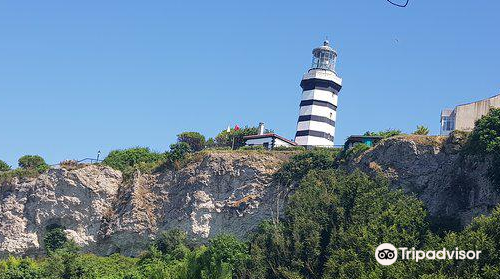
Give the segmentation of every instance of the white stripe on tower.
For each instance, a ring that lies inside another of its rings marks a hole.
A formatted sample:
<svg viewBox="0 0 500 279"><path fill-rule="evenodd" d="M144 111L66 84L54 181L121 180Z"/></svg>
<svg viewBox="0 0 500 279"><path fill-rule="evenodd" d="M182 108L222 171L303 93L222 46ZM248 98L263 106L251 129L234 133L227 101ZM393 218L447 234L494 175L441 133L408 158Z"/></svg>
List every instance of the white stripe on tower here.
<svg viewBox="0 0 500 279"><path fill-rule="evenodd" d="M321 146L332 147L334 143L335 127L338 94L341 88L342 79L335 74L334 67L336 56L336 52L330 48L326 40L323 47L313 49L313 67L304 76L301 82L301 87L303 89L296 135L295 136L295 142L299 145L308 147Z"/></svg>

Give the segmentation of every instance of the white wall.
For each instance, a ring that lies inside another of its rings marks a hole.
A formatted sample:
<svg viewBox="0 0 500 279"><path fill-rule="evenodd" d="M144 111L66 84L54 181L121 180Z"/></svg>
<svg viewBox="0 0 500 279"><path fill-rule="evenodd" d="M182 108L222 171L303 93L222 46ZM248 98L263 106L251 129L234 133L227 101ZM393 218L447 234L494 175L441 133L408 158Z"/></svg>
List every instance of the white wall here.
<svg viewBox="0 0 500 279"><path fill-rule="evenodd" d="M477 120L488 113L491 107L500 108L500 95L498 95L487 99L472 103L458 106L455 109L455 130L469 131L473 130L476 119Z"/></svg>
<svg viewBox="0 0 500 279"><path fill-rule="evenodd" d="M301 136L295 138L295 142L299 145L308 146L323 146L327 147L332 146L333 148L333 142L332 142L327 139L319 137L309 136Z"/></svg>

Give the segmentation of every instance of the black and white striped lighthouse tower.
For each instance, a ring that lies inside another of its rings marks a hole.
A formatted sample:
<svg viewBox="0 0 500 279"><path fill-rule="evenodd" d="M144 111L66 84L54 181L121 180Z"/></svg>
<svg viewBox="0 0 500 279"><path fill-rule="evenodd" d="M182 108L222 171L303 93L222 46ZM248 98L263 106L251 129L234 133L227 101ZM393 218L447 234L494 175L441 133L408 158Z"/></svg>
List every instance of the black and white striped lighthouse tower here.
<svg viewBox="0 0 500 279"><path fill-rule="evenodd" d="M320 146L329 147L333 147L334 141L337 104L338 94L341 88L342 79L335 73L335 66L337 55L336 51L330 47L328 40L324 40L323 46L316 48L312 51L313 57L312 68L304 75L300 85L303 89L297 128L295 138L295 142L299 145L309 147Z"/></svg>

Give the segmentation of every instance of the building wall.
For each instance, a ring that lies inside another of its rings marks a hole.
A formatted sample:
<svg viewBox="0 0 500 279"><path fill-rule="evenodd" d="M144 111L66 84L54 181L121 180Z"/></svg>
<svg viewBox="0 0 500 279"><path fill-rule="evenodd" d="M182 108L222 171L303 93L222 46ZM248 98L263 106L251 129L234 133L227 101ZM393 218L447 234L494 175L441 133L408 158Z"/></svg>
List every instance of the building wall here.
<svg viewBox="0 0 500 279"><path fill-rule="evenodd" d="M270 147L272 143L272 138L270 137L266 138L250 139L246 140L246 145L251 146L259 145L263 145L264 143L268 143Z"/></svg>
<svg viewBox="0 0 500 279"><path fill-rule="evenodd" d="M286 146L284 147L289 147L293 146L293 145L278 138L275 138L274 144L273 148L277 147Z"/></svg>
<svg viewBox="0 0 500 279"><path fill-rule="evenodd" d="M475 121L479 119L484 115L488 113L491 107L500 108L500 94L487 99L476 102L468 104L461 105L456 107L454 111L455 113L455 130L469 131L473 130Z"/></svg>
<svg viewBox="0 0 500 279"><path fill-rule="evenodd" d="M258 145L262 146L266 143L268 144L268 148L273 148L281 146L285 146L287 147L292 146L291 144L278 138L274 138L268 137L266 138L250 139L246 140L245 144L248 146L258 146Z"/></svg>

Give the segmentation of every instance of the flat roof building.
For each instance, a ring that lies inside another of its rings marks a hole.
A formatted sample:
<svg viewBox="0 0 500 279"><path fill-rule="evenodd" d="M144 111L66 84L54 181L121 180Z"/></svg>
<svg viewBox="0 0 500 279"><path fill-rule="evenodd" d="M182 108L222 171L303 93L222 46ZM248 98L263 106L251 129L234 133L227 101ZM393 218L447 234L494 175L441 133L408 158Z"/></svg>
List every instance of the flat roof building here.
<svg viewBox="0 0 500 279"><path fill-rule="evenodd" d="M488 113L491 108L500 108L500 94L499 94L492 97L478 101L460 105L457 106L453 109L443 109L441 113L441 121L440 135L448 135L451 131L455 130L468 131L472 131L474 127L476 121Z"/></svg>

